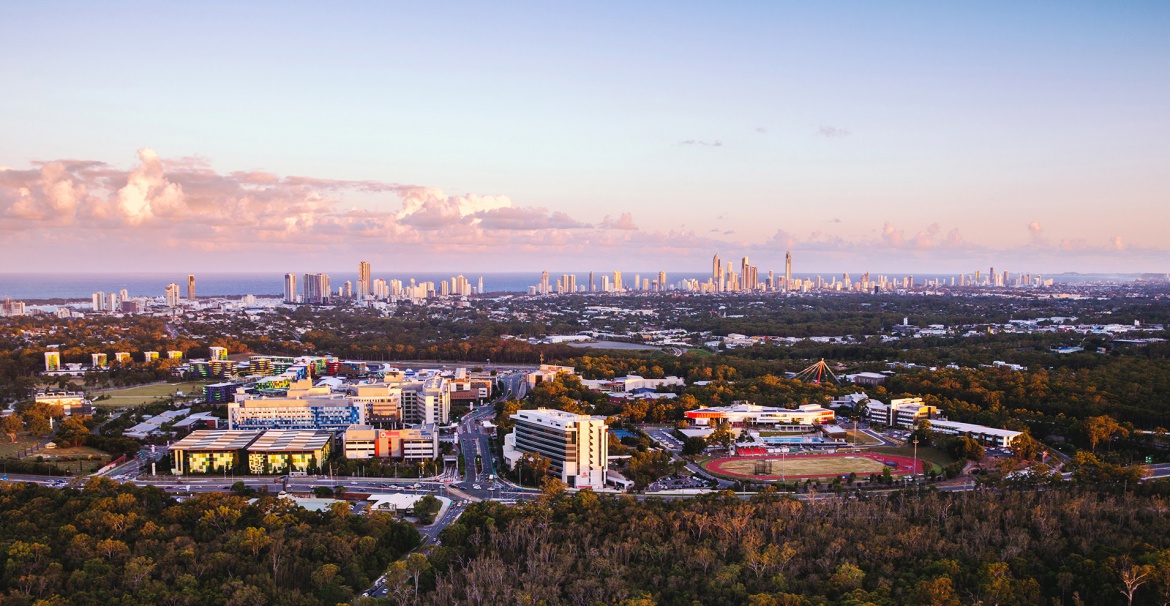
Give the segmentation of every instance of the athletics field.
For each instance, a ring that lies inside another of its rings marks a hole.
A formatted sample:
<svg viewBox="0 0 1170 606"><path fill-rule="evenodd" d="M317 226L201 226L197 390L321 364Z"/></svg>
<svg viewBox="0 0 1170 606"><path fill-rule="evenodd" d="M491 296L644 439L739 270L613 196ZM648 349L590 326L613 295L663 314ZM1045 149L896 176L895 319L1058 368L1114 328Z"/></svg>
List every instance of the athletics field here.
<svg viewBox="0 0 1170 606"><path fill-rule="evenodd" d="M848 476L851 472L862 478L881 473L887 467L894 476L922 473L927 464L920 459L915 472L914 458L876 453L855 453L849 454L835 453L831 454L804 454L781 457L774 455L743 457L730 457L712 460L704 464L705 469L714 474L735 479L744 478L765 481Z"/></svg>

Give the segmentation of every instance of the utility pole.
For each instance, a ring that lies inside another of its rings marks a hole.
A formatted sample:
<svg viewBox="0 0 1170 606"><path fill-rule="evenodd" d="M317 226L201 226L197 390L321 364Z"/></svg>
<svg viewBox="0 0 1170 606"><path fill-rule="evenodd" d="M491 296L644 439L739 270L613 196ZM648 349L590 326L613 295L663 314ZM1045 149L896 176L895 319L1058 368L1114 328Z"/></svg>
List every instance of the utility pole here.
<svg viewBox="0 0 1170 606"><path fill-rule="evenodd" d="M919 442L918 438L916 436L913 441L914 449L914 462L913 475L917 475L919 468L917 456L917 446Z"/></svg>

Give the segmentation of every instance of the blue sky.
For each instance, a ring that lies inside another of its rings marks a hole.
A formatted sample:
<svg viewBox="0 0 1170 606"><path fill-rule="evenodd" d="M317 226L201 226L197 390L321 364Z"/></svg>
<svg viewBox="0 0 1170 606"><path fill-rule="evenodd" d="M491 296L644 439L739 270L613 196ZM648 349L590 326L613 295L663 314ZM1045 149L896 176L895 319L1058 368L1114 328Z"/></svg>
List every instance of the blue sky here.
<svg viewBox="0 0 1170 606"><path fill-rule="evenodd" d="M193 270L219 268L223 256L246 254L262 269L282 270L293 252L326 267L349 267L360 256L419 270L536 270L546 265L571 268L702 269L714 252L772 263L791 247L813 272L863 267L878 271L969 271L990 263L1020 271L1164 271L1170 260L1164 229L1170 204L1170 6L1165 3L947 3L677 3L483 4L293 4L27 3L1 7L0 74L8 94L0 95L0 227L10 248L50 242L68 254L96 244L122 254L148 244L176 254L151 260L116 254L118 269L156 270L180 257Z"/></svg>

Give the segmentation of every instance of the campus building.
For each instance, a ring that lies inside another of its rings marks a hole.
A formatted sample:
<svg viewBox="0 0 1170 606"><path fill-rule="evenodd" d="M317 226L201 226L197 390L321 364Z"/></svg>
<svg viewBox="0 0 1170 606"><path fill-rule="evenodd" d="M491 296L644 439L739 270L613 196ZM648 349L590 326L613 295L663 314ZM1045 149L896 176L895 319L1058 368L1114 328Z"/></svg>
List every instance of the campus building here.
<svg viewBox="0 0 1170 606"><path fill-rule="evenodd" d="M215 473L233 470L244 461L246 450L261 434L257 431L226 431L198 430L173 444L170 449L173 459L172 473L179 475L195 473Z"/></svg>
<svg viewBox="0 0 1170 606"><path fill-rule="evenodd" d="M868 404L868 418L871 423L884 425L888 427L915 428L921 420L930 420L938 417L939 412L936 407L926 404L921 397L911 398L894 399L888 404L871 399Z"/></svg>
<svg viewBox="0 0 1170 606"><path fill-rule="evenodd" d="M319 468L327 459L330 454L333 434L326 431L305 431L273 430L265 432L247 448L249 472L257 474L284 473L289 472L305 472Z"/></svg>
<svg viewBox="0 0 1170 606"><path fill-rule="evenodd" d="M84 392L39 392L35 394L35 402L54 406L60 406L66 416L77 415L92 415L93 411L92 403L85 396Z"/></svg>
<svg viewBox="0 0 1170 606"><path fill-rule="evenodd" d="M571 488L592 487L604 487L608 465L608 441L605 417L576 414L552 409L541 408L534 410L522 410L510 416L515 423L513 432L506 436L503 451L505 460L513 470L526 453L540 454L551 462L550 470Z"/></svg>
<svg viewBox="0 0 1170 606"><path fill-rule="evenodd" d="M740 401L724 407L701 407L695 410L687 411L683 414L696 425L718 424L725 422L736 426L751 425L817 425L835 422L835 412L816 404L803 405L795 409L762 406Z"/></svg>
<svg viewBox="0 0 1170 606"><path fill-rule="evenodd" d="M270 397L236 393L234 402L228 403L228 428L232 430L238 429L255 430L270 429L343 431L352 424L365 425L365 406L354 403L344 396Z"/></svg>
<svg viewBox="0 0 1170 606"><path fill-rule="evenodd" d="M562 373L571 374L575 374L575 369L571 367L541 364L537 370L526 374L526 379L529 389L535 388L540 383L555 380L558 374Z"/></svg>
<svg viewBox="0 0 1170 606"><path fill-rule="evenodd" d="M345 430L343 437L345 457L351 459L391 458L409 461L423 461L436 459L439 455L439 435L434 426L391 430L380 429L366 425L353 425Z"/></svg>
<svg viewBox="0 0 1170 606"><path fill-rule="evenodd" d="M438 376L434 376L422 381L404 381L398 385L401 390L401 416L403 422L421 425L434 424L445 424L449 423L450 407L450 385L446 379Z"/></svg>
<svg viewBox="0 0 1170 606"><path fill-rule="evenodd" d="M938 419L931 421L931 429L938 434L968 437L987 445L1008 449L1023 432L988 427L980 425Z"/></svg>
<svg viewBox="0 0 1170 606"><path fill-rule="evenodd" d="M396 424L402 422L402 390L400 386L386 383L363 384L350 387L350 401L364 406L367 422L374 424Z"/></svg>

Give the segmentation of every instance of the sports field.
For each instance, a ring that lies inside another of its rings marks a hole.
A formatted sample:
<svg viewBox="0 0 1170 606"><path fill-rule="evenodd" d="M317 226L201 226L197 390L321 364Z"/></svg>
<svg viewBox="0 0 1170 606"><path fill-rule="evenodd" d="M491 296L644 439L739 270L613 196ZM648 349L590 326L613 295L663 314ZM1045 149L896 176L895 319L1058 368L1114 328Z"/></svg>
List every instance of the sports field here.
<svg viewBox="0 0 1170 606"><path fill-rule="evenodd" d="M163 383L104 391L92 394L93 397L106 396L110 398L94 402L95 406L104 407L129 407L140 406L154 402L156 399L169 397L180 391L187 396L197 396L202 394L202 389L206 382L188 382L184 383Z"/></svg>
<svg viewBox="0 0 1170 606"><path fill-rule="evenodd" d="M820 454L794 455L781 458L774 455L758 457L730 457L710 461L704 465L709 472L731 478L749 478L759 480L799 479L844 476L853 473L860 477L866 477L872 474L880 474L887 467L893 475L909 475L914 468L914 459L907 457L867 453L852 454ZM919 461L919 474L925 466Z"/></svg>

